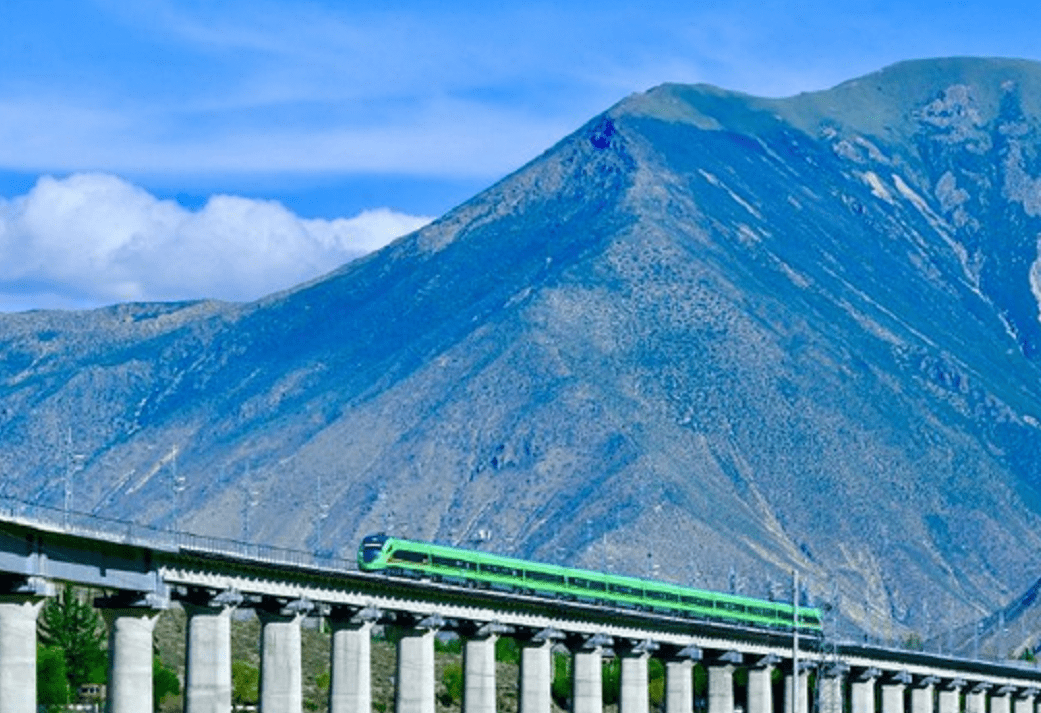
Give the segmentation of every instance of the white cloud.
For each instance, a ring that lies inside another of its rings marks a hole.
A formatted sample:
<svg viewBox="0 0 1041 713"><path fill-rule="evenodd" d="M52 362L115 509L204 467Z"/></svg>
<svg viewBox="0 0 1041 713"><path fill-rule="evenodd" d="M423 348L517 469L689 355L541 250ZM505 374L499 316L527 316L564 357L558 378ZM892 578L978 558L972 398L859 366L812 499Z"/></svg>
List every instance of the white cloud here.
<svg viewBox="0 0 1041 713"><path fill-rule="evenodd" d="M405 215L384 209L366 211L355 217L332 220L300 218L278 203L224 195L214 196L198 211L187 210L172 200L161 200L125 180L106 174L76 174L62 180L43 176L28 194L9 200L0 199L0 311L30 307L85 307L115 302L210 298L244 301L311 279L425 224L430 218Z"/></svg>

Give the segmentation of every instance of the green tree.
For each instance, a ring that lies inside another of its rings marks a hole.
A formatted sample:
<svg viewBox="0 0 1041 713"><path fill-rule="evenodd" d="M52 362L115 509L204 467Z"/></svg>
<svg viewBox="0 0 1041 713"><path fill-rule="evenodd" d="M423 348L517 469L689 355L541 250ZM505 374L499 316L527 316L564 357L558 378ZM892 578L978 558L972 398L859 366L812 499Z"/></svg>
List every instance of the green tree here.
<svg viewBox="0 0 1041 713"><path fill-rule="evenodd" d="M443 687L443 691L440 697L441 703L447 707L458 701L462 700L464 681L464 673L461 663L450 663L444 668L441 681Z"/></svg>
<svg viewBox="0 0 1041 713"><path fill-rule="evenodd" d="M66 585L57 597L49 598L41 612L38 623L39 642L46 647L53 647L61 650L64 656L66 676L70 689L74 693L83 683L105 683L107 674L107 650L106 633L101 617L91 604L81 600L72 585Z"/></svg>
<svg viewBox="0 0 1041 713"><path fill-rule="evenodd" d="M66 674L66 666L64 653L59 647L38 645L37 650L37 702L49 710L53 707L62 706L70 702L70 689Z"/></svg>
<svg viewBox="0 0 1041 713"><path fill-rule="evenodd" d="M167 666L162 663L159 656L153 656L153 710L158 710L162 701L167 697L171 695L178 695L181 691L180 681L175 670Z"/></svg>
<svg viewBox="0 0 1041 713"><path fill-rule="evenodd" d="M233 702L240 705L257 705L259 698L259 670L254 666L246 662L236 661L232 663L232 684Z"/></svg>
<svg viewBox="0 0 1041 713"><path fill-rule="evenodd" d="M570 658L565 654L557 652L553 656L553 679L551 687L551 696L559 707L568 710L570 703L572 681L571 683Z"/></svg>

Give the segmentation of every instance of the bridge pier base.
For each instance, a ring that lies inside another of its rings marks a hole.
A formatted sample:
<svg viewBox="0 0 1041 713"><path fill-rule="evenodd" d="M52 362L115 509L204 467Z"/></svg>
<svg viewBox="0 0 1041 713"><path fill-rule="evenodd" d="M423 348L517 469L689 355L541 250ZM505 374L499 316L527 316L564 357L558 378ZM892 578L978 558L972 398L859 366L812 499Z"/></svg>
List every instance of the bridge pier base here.
<svg viewBox="0 0 1041 713"><path fill-rule="evenodd" d="M187 616L185 707L186 713L225 713L230 710L232 702L230 617L234 607L213 607L184 602L183 606Z"/></svg>
<svg viewBox="0 0 1041 713"><path fill-rule="evenodd" d="M602 699L602 651L598 645L590 650L581 650L573 652L572 675L572 713L602 713L603 709Z"/></svg>
<svg viewBox="0 0 1041 713"><path fill-rule="evenodd" d="M522 643L520 667L519 713L550 713L552 707L551 690L553 677L552 654L553 641L549 638L536 639Z"/></svg>
<svg viewBox="0 0 1041 713"><path fill-rule="evenodd" d="M261 633L260 709L266 713L301 713L302 703L301 622L304 616L302 611L279 612L258 610L262 628Z"/></svg>
<svg viewBox="0 0 1041 713"><path fill-rule="evenodd" d="M905 672L899 672L883 682L881 686L881 703L882 713L905 713L905 698L906 686L910 681L910 676Z"/></svg>
<svg viewBox="0 0 1041 713"><path fill-rule="evenodd" d="M734 652L729 652L718 659L727 663L712 663L707 666L708 676L708 713L734 713L734 697L733 676L735 669L734 663L740 662L741 654Z"/></svg>
<svg viewBox="0 0 1041 713"><path fill-rule="evenodd" d="M975 685L965 696L965 713L986 713L987 709L986 692L990 685L985 683Z"/></svg>
<svg viewBox="0 0 1041 713"><path fill-rule="evenodd" d="M666 693L665 697L666 713L690 713L693 709L693 677L692 673L694 662L688 658L676 660L667 660L665 664L665 677Z"/></svg>
<svg viewBox="0 0 1041 713"><path fill-rule="evenodd" d="M939 689L938 696L937 713L957 713L961 710L960 699L960 691L966 682L960 679L949 682ZM1033 710L1023 712L1025 713L1033 713Z"/></svg>
<svg viewBox="0 0 1041 713"><path fill-rule="evenodd" d="M126 608L104 608L103 613L109 628L109 647L110 657L107 696L109 713L138 713L151 710L153 705L153 632L160 613L158 610L142 607Z"/></svg>
<svg viewBox="0 0 1041 713"><path fill-rule="evenodd" d="M356 622L346 617L333 615L330 619L332 631L330 653L330 675L329 713L371 713L372 705L371 660L371 632L374 622L370 620Z"/></svg>
<svg viewBox="0 0 1041 713"><path fill-rule="evenodd" d="M42 597L27 595L5 595L0 598L0 711L15 713L36 713L37 659L37 640L36 635L37 619L44 602Z"/></svg>
<svg viewBox="0 0 1041 713"><path fill-rule="evenodd" d="M747 701L747 713L773 713L772 673L779 658L773 655L763 658L748 670Z"/></svg>
<svg viewBox="0 0 1041 713"><path fill-rule="evenodd" d="M784 709L785 713L809 713L808 675L805 670L800 670L797 675L791 672L787 673L785 677L785 702ZM798 693L798 710L795 705L796 693Z"/></svg>
<svg viewBox="0 0 1041 713"><path fill-rule="evenodd" d="M1003 686L997 690L990 700L990 713L1011 713L1011 703L1012 695L1015 689L1010 686Z"/></svg>
<svg viewBox="0 0 1041 713"><path fill-rule="evenodd" d="M396 713L435 713L434 639L436 634L436 628L408 629L398 642L395 707Z"/></svg>
<svg viewBox="0 0 1041 713"><path fill-rule="evenodd" d="M465 641L463 655L464 670L463 713L496 713L496 673L495 650L497 635L490 634L477 638L472 638Z"/></svg>
<svg viewBox="0 0 1041 713"><path fill-rule="evenodd" d="M649 706L648 699L648 667L649 653L644 649L636 648L621 654L621 674L619 706L620 713L648 713Z"/></svg>
<svg viewBox="0 0 1041 713"><path fill-rule="evenodd" d="M876 699L876 681L881 672L874 668L864 671L851 681L850 688L851 703L850 708L850 713L875 713Z"/></svg>

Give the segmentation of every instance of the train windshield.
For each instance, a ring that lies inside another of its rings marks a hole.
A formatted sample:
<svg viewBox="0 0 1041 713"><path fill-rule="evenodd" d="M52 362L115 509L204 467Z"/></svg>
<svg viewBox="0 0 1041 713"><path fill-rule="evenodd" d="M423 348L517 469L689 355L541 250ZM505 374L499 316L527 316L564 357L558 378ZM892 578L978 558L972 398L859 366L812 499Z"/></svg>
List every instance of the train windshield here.
<svg viewBox="0 0 1041 713"><path fill-rule="evenodd" d="M365 537L362 542L362 558L363 562L372 562L378 557L381 550L388 538L386 535L380 534L375 535L370 535Z"/></svg>

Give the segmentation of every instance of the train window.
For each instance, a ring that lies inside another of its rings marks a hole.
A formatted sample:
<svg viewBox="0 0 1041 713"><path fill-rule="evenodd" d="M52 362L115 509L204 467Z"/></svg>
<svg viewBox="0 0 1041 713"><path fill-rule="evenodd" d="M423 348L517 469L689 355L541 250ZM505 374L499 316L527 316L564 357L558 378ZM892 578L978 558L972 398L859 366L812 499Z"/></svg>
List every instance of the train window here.
<svg viewBox="0 0 1041 713"><path fill-rule="evenodd" d="M463 560L437 556L433 556L432 559L433 564L444 567L456 569L472 569L474 564Z"/></svg>
<svg viewBox="0 0 1041 713"><path fill-rule="evenodd" d="M646 597L663 601L678 601L679 598L675 595L671 593L648 589L646 592Z"/></svg>
<svg viewBox="0 0 1041 713"><path fill-rule="evenodd" d="M819 618L813 614L800 614L800 621L811 624L819 624L820 622Z"/></svg>
<svg viewBox="0 0 1041 713"><path fill-rule="evenodd" d="M730 611L739 612L745 612L746 608L744 605L733 602L723 601L719 603L719 608Z"/></svg>
<svg viewBox="0 0 1041 713"><path fill-rule="evenodd" d="M502 576L513 577L520 577L520 571L512 568L496 565L486 564L481 564L479 569L483 572Z"/></svg>
<svg viewBox="0 0 1041 713"><path fill-rule="evenodd" d="M633 596L642 596L642 592L641 590L623 585L611 583L608 586L609 591L616 593L625 594Z"/></svg>
<svg viewBox="0 0 1041 713"><path fill-rule="evenodd" d="M425 553L406 550L396 550L391 553L390 557L391 561L402 561L416 563L426 563L427 557Z"/></svg>
<svg viewBox="0 0 1041 713"><path fill-rule="evenodd" d="M605 587L604 583L577 577L569 577L568 582L573 586L591 590L603 591Z"/></svg>
<svg viewBox="0 0 1041 713"><path fill-rule="evenodd" d="M564 584L565 580L563 576L547 573L535 571L525 571L525 577L530 580L554 583L559 584Z"/></svg>
<svg viewBox="0 0 1041 713"><path fill-rule="evenodd" d="M712 609L714 605L713 600L695 596L682 596L681 601L686 604Z"/></svg>

